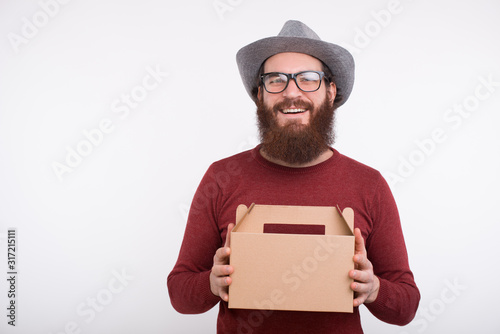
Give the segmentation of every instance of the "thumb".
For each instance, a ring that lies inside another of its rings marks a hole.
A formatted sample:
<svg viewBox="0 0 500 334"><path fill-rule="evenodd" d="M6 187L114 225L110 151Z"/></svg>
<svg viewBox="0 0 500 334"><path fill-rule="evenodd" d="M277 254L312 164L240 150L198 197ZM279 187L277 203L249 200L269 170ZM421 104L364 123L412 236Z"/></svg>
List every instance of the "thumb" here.
<svg viewBox="0 0 500 334"><path fill-rule="evenodd" d="M235 225L232 223L230 223L227 228L226 238L224 247L230 247L230 236L231 232Z"/></svg>
<svg viewBox="0 0 500 334"><path fill-rule="evenodd" d="M355 254L364 253L366 252L364 240L362 236L361 232L359 228L355 228L354 232L355 238Z"/></svg>

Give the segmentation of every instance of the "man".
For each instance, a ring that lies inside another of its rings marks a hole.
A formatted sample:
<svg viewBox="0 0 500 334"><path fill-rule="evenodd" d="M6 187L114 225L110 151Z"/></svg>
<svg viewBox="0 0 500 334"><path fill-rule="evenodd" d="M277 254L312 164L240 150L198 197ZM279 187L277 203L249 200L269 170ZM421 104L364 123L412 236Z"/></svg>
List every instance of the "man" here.
<svg viewBox="0 0 500 334"><path fill-rule="evenodd" d="M169 292L173 308L182 313L202 313L219 303L218 333L362 333L358 307L363 304L378 318L392 324L405 325L413 319L421 298L409 266L397 209L389 187L379 172L342 155L332 147L334 114L336 109L349 98L354 79L354 62L349 52L339 46L321 41L310 28L298 21L287 21L278 36L262 39L243 48L237 53L237 61L244 84L251 98L256 102L261 144L255 148L212 164L201 181L193 200L178 260L168 279ZM228 309L230 274L235 270L229 264L230 251L229 234L234 225L236 207L240 204L249 205L254 202L259 204L351 207L355 214L355 269L347 273L353 280L351 288L354 292L354 313L270 311Z"/></svg>

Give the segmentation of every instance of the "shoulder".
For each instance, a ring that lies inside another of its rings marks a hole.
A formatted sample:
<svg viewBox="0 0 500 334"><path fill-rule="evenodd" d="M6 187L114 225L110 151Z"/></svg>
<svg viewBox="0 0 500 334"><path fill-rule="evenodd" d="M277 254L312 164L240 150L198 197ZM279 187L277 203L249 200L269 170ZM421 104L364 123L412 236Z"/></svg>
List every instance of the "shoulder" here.
<svg viewBox="0 0 500 334"><path fill-rule="evenodd" d="M342 169L346 176L353 177L367 181L369 180L378 182L383 179L382 175L379 171L374 168L367 165L347 156L342 154L335 150L334 152L338 155L338 160L339 168Z"/></svg>
<svg viewBox="0 0 500 334"><path fill-rule="evenodd" d="M228 174L234 176L241 174L242 170L247 164L253 160L252 155L252 150L248 150L219 160L212 163L209 168L209 172L217 174Z"/></svg>

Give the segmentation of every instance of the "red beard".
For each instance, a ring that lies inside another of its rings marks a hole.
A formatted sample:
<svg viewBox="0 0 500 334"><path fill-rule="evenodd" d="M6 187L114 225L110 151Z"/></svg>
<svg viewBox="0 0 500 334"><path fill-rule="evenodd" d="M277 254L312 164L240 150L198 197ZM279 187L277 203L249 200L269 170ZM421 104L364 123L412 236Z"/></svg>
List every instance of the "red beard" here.
<svg viewBox="0 0 500 334"><path fill-rule="evenodd" d="M334 142L334 123L335 109L327 95L323 103L314 109L310 103L285 99L271 108L265 107L261 98L257 103L257 107L258 125L260 134L262 149L269 157L291 164L304 164L312 161L324 152L329 149ZM290 122L283 126L281 126L277 123L276 116L280 109L286 108L293 105L297 108L305 108L309 110L310 114L309 124L306 125L295 122Z"/></svg>

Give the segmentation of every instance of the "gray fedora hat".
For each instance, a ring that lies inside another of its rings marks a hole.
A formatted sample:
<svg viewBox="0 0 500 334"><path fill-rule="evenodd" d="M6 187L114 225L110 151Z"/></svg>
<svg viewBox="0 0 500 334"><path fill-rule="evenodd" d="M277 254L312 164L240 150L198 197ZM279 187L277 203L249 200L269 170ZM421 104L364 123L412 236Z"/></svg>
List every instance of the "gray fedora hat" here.
<svg viewBox="0 0 500 334"><path fill-rule="evenodd" d="M257 102L257 90L259 82L258 73L261 66L267 58L279 53L288 52L294 52L308 54L320 60L327 65L333 74L335 83L339 94L344 98L336 106L342 105L348 98L352 90L354 79L354 60L351 54L345 49L335 44L322 41L316 33L300 21L292 20L288 20L284 25L280 33L276 36L265 38L252 43L240 49L236 56L237 64L246 90L252 99Z"/></svg>

